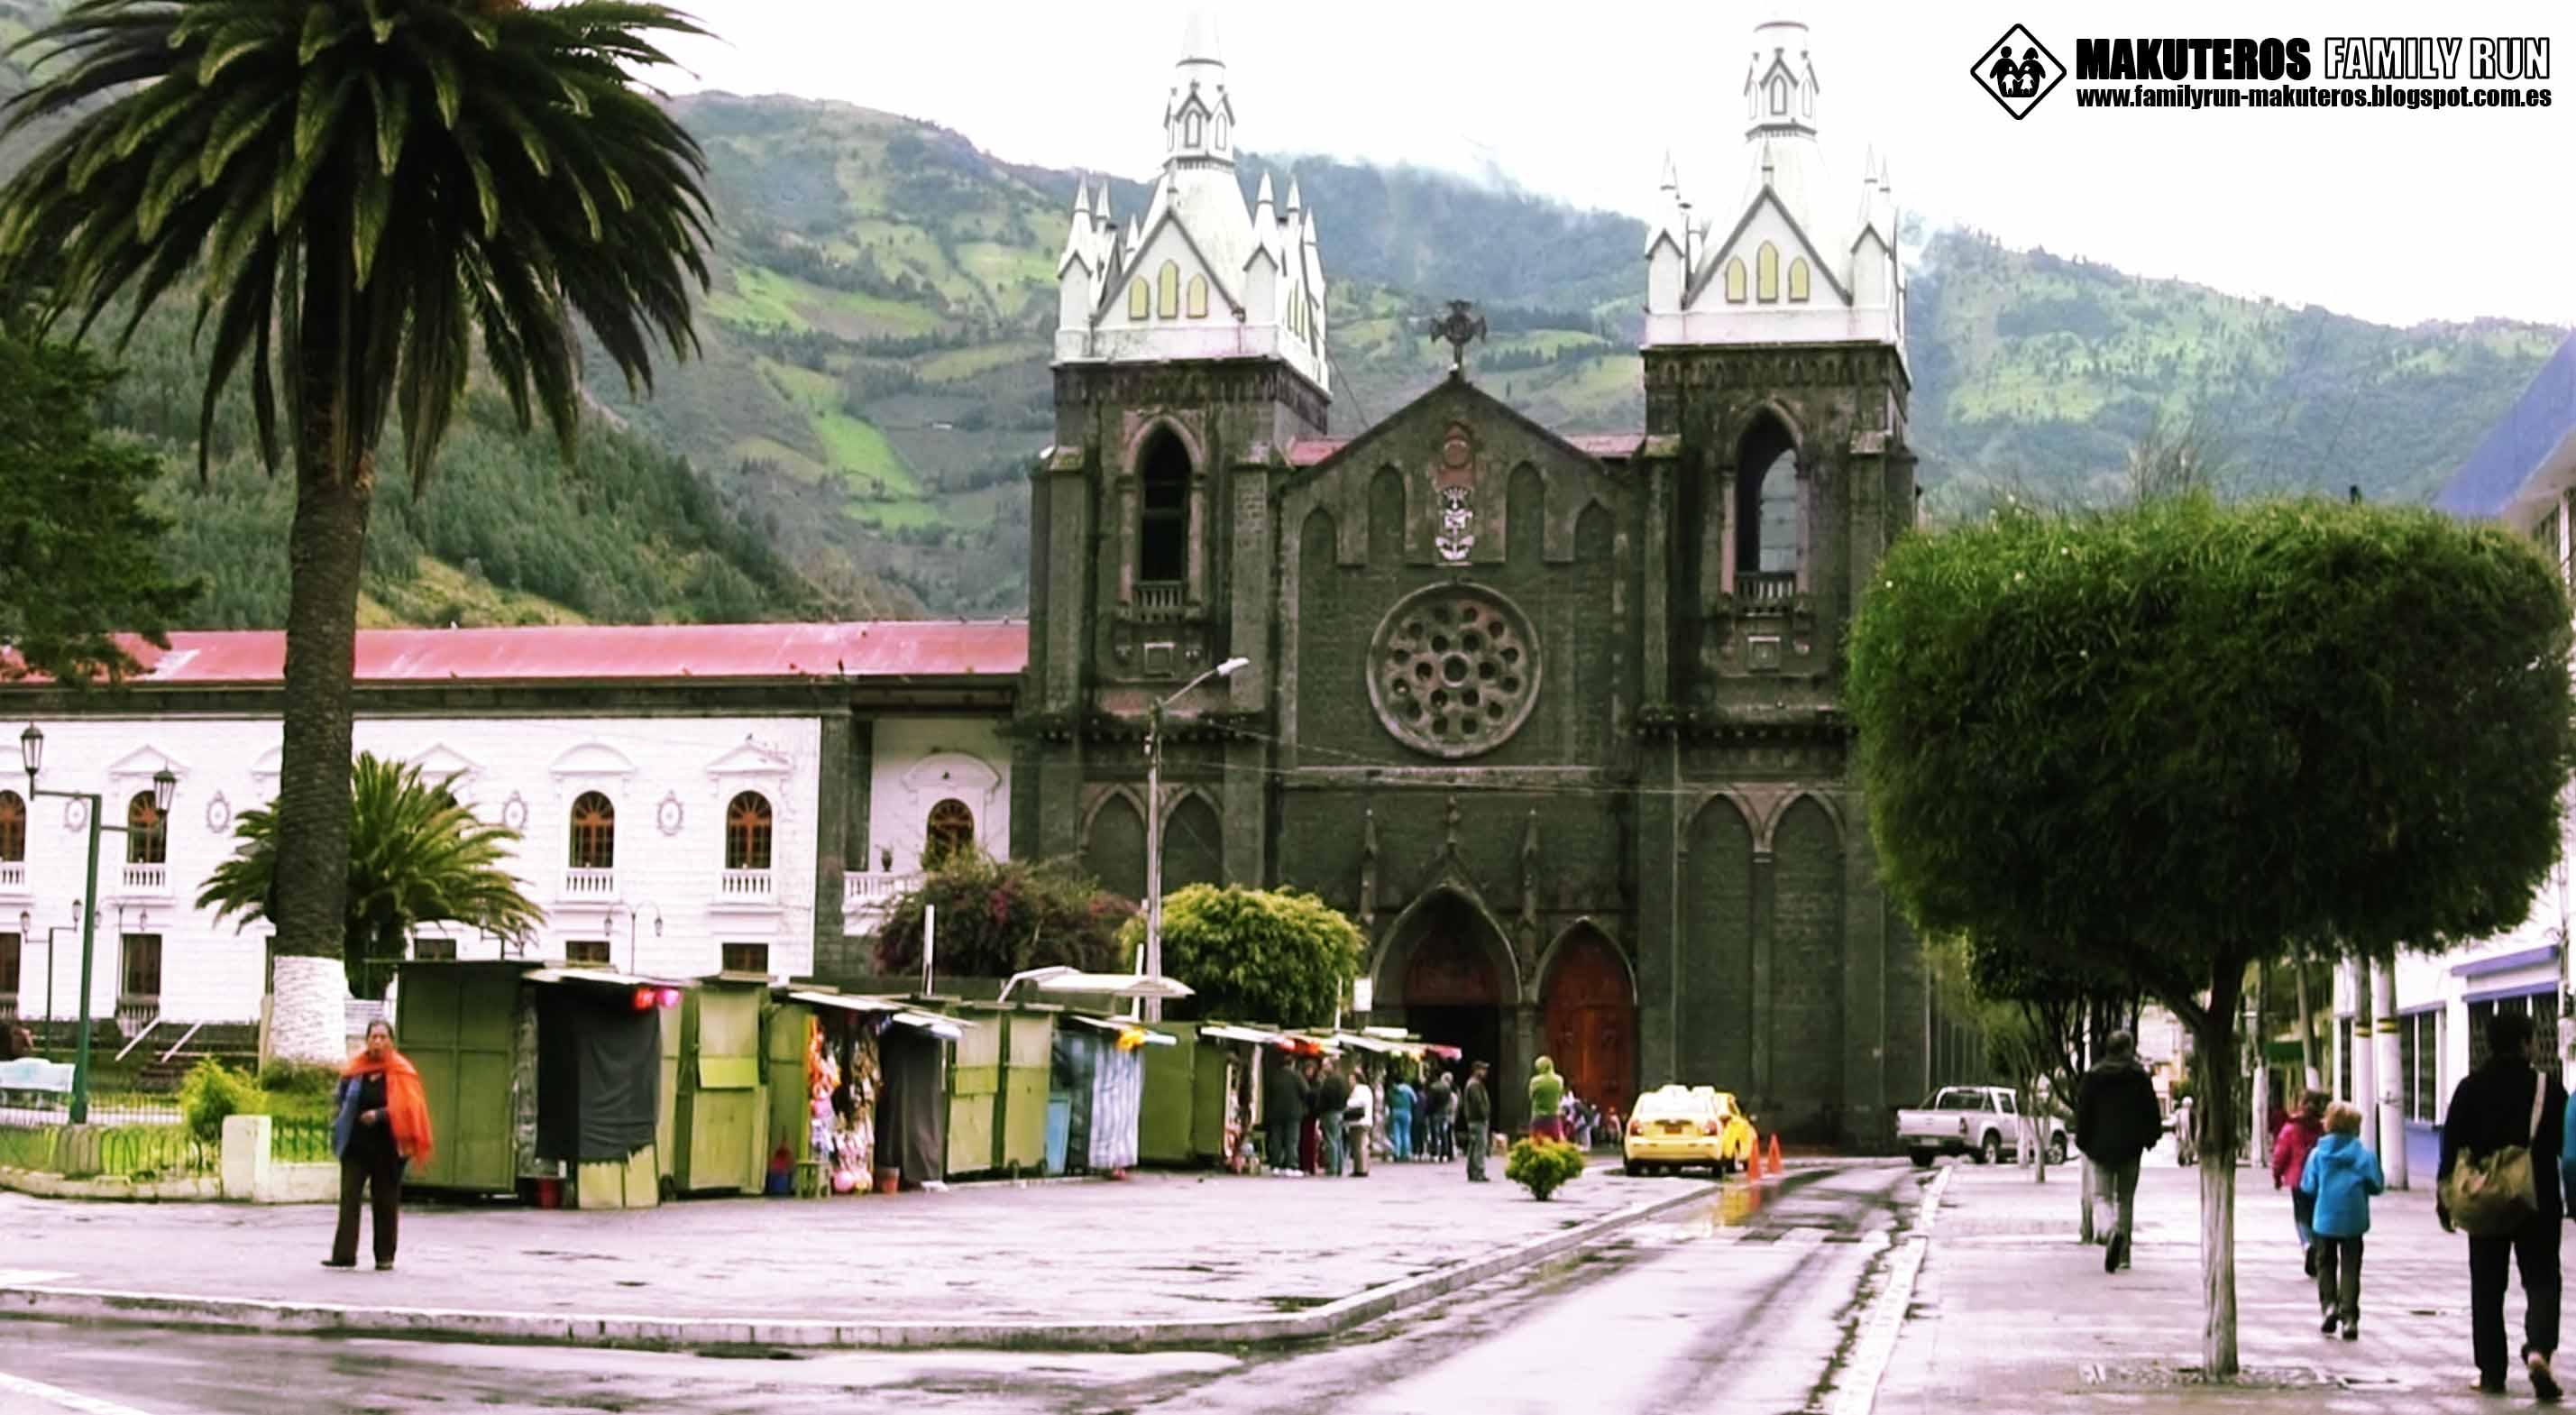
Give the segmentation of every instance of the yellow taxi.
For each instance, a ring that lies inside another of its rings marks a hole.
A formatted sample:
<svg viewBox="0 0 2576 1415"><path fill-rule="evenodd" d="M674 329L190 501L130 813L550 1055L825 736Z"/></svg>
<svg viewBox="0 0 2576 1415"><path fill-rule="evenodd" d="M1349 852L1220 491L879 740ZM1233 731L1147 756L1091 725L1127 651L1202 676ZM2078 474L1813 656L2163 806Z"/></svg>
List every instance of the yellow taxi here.
<svg viewBox="0 0 2576 1415"><path fill-rule="evenodd" d="M1644 1175L1703 1165L1720 1176L1743 1169L1753 1152L1756 1137L1749 1121L1743 1116L1733 1094L1711 1088L1669 1084L1638 1097L1623 1137L1623 1161L1628 1174Z"/></svg>

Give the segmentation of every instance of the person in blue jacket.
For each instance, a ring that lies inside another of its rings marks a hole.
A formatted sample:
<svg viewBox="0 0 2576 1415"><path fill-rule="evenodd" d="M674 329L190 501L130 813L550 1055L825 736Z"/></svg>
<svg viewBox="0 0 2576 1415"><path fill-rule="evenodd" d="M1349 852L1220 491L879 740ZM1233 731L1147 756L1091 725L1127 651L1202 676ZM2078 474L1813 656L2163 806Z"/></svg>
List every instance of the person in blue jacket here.
<svg viewBox="0 0 2576 1415"><path fill-rule="evenodd" d="M2324 1135L2310 1152L2296 1191L2314 1201L2313 1229L2317 1288L2324 1319L2320 1331L2332 1334L2340 1324L2343 1340L2358 1339L2358 1309L2364 1237L2369 1228L2369 1198L2384 1192L2384 1176L2376 1156L2360 1142L2361 1113L2354 1106L2339 1101L2327 1109Z"/></svg>

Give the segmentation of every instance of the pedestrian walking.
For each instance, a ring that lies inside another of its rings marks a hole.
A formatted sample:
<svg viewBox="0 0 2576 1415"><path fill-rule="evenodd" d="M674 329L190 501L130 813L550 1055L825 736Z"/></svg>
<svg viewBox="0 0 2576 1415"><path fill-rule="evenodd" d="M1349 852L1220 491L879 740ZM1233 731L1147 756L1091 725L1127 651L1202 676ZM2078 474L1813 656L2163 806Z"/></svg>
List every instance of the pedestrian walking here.
<svg viewBox="0 0 2576 1415"><path fill-rule="evenodd" d="M1304 1112L1300 1082L1292 1053L1274 1048L1264 1080L1264 1128L1267 1145L1266 1164L1274 1174L1289 1175L1299 1174L1298 1137Z"/></svg>
<svg viewBox="0 0 2576 1415"><path fill-rule="evenodd" d="M1356 1077L1351 1088L1347 1106L1343 1114L1344 1135L1353 1177L1366 1177L1368 1173L1369 1155L1375 1115L1375 1095L1372 1087L1365 1077Z"/></svg>
<svg viewBox="0 0 2576 1415"><path fill-rule="evenodd" d="M1336 1061L1328 1058L1323 1062L1317 1085L1315 1111L1318 1120L1323 1172L1330 1177L1339 1177L1343 1170L1345 1155L1345 1116L1353 1088Z"/></svg>
<svg viewBox="0 0 2576 1415"><path fill-rule="evenodd" d="M408 1161L426 1158L432 1151L430 1124L422 1082L414 1065L395 1048L392 1026L381 1018L368 1024L364 1049L347 1063L336 1090L333 1148L341 1163L340 1206L332 1253L323 1266L340 1269L355 1268L362 1197L372 1197L375 1269L391 1271L396 1258L401 1180Z"/></svg>
<svg viewBox="0 0 2576 1415"><path fill-rule="evenodd" d="M2151 1081L2136 1059L2134 1038L2124 1030L2110 1034L2104 1059L2087 1073L2080 1086L2076 1110L2076 1144L2097 1170L2097 1191L2109 1193L2116 1201L2116 1223L2105 1253L2105 1272L2114 1272L2129 1265L2140 1157L2155 1142L2163 1123Z"/></svg>
<svg viewBox="0 0 2576 1415"><path fill-rule="evenodd" d="M2300 1111L2280 1129L2272 1153L2272 1169L2276 1190L2288 1185L2291 1190L2294 1224L2303 1250L2305 1270L2309 1278L2317 1276L2319 1259L2313 1240L2314 1191L2302 1184L2308 1157L2326 1131L2327 1098L2322 1092L2311 1090L2303 1095Z"/></svg>
<svg viewBox="0 0 2576 1415"><path fill-rule="evenodd" d="M2310 1199L2314 1245L2310 1262L2324 1319L2320 1330L2332 1334L2340 1324L2343 1340L2357 1340L2364 1237L2369 1228L2369 1198L2383 1192L2385 1182L2377 1157L2359 1142L2361 1114L2350 1104L2336 1103L2325 1112L2322 1138L2311 1146L2294 1191Z"/></svg>
<svg viewBox="0 0 2576 1415"><path fill-rule="evenodd" d="M1485 1171L1490 1132L1491 1106L1484 1078L1487 1073L1487 1063L1478 1060L1472 1066L1461 1094L1459 1109L1461 1134L1460 1141L1466 1151L1467 1178L1469 1182L1487 1182Z"/></svg>
<svg viewBox="0 0 2576 1415"><path fill-rule="evenodd" d="M1528 1086L1530 1109L1530 1137L1534 1140L1564 1141L1565 1136L1560 1108L1566 1092L1563 1078L1556 1074L1551 1057L1537 1057Z"/></svg>
<svg viewBox="0 0 2576 1415"><path fill-rule="evenodd" d="M2487 1060L2457 1085L2443 1124L2436 1217L2446 1232L2456 1230L2451 1201L2470 1191L2454 1188L2455 1172L2478 1176L2481 1194L2518 1186L2528 1197L2500 1219L2488 1217L2489 1204L2460 1218L2469 1231L2473 1342L2480 1391L2499 1394L2505 1389L2507 1344L2503 1304L2509 1268L2518 1268L2525 1300L2525 1329L2520 1358L2541 1401L2556 1401L2562 1389L2551 1368L2559 1332L2561 1277L2558 1225L2563 1211L2561 1167L2546 1161L2564 1153L2566 1094L2552 1067L2536 1070L2533 1064L2533 1030L2526 1014L2498 1011L2486 1021ZM2519 1180L2513 1177L2516 1148L2525 1150Z"/></svg>
<svg viewBox="0 0 2576 1415"><path fill-rule="evenodd" d="M1320 1125L1317 1114L1319 1079L1319 1063L1310 1058L1298 1067L1300 1115L1299 1146L1299 1169L1302 1174L1312 1176L1320 1173L1321 1155Z"/></svg>
<svg viewBox="0 0 2576 1415"><path fill-rule="evenodd" d="M1451 1127L1455 1108L1456 1090L1448 1073L1442 1070L1434 1079L1425 1096L1424 1141L1427 1145L1430 1158L1438 1162L1447 1162L1455 1158Z"/></svg>
<svg viewBox="0 0 2576 1415"><path fill-rule="evenodd" d="M1388 1129L1392 1158L1396 1162L1407 1162L1415 1158L1414 1131L1416 1120L1416 1092L1408 1080L1400 1075L1388 1091Z"/></svg>

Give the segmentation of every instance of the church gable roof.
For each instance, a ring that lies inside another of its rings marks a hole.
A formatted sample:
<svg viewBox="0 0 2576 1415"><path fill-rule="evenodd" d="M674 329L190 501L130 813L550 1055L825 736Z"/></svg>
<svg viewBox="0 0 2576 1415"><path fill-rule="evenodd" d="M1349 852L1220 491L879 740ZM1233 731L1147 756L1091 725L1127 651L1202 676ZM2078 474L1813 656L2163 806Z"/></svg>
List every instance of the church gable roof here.
<svg viewBox="0 0 2576 1415"><path fill-rule="evenodd" d="M1712 244L1709 261L1694 277L1681 303L1681 309L1692 310L1721 272L1725 262L1767 204L1778 215L1810 263L1811 269L1845 306L1852 303L1852 293L1844 283L1838 266L1826 258L1774 190L1766 186L1749 205L1723 242Z"/></svg>
<svg viewBox="0 0 2576 1415"><path fill-rule="evenodd" d="M1365 466L1373 451L1411 426L1432 422L1499 420L1525 432L1561 453L1566 460L1594 470L1607 470L1602 458L1578 441L1547 427L1464 376L1454 373L1358 435L1345 441L1301 440L1290 447L1290 463L1297 469L1283 490L1292 490L1351 465ZM1316 459L1299 467L1300 453Z"/></svg>
<svg viewBox="0 0 2576 1415"><path fill-rule="evenodd" d="M1105 316L1123 301L1126 280L1140 278L1151 281L1160 264L1156 248L1162 232L1169 228L1208 281L1214 294L1223 301L1229 312L1240 317L1246 308L1229 276L1194 238L1187 224L1179 220L1175 210L1167 206L1119 269L1120 279L1108 282L1096 317Z"/></svg>

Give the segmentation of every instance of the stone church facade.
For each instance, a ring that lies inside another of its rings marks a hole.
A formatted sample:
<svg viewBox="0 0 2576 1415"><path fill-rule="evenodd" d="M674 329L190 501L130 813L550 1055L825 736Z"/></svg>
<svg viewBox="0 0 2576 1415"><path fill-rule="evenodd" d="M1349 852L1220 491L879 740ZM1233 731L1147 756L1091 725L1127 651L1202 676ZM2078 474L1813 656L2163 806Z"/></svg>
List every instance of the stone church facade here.
<svg viewBox="0 0 2576 1415"><path fill-rule="evenodd" d="M1356 437L1331 437L1325 286L1315 213L1265 179L1247 207L1233 161L1234 109L1212 37L1194 27L1166 104L1167 162L1148 209L1123 225L1083 193L1061 258L1055 441L1035 475L1030 647L1014 736L1013 852L1079 856L1115 890L1143 893L1148 810L1162 816L1166 890L1199 880L1298 885L1352 914L1368 937L1369 1021L1407 1026L1496 1063L1503 1117L1517 1122L1530 1060L1552 1054L1580 1094L1624 1108L1638 1091L1673 1080L1734 1090L1765 1125L1800 1139L1871 1149L1926 1085L1927 1002L1918 949L1877 882L1840 691L1841 640L1884 549L1915 517L1894 206L1876 162L1841 209L1822 199L1813 66L1802 25L1757 27L1746 77L1745 198L1731 210L1694 214L1668 164L1644 268L1646 426L1626 434L1566 436L1535 423L1460 371ZM1162 800L1144 799L1143 727L1150 709L1233 655L1250 666L1192 686L1168 707Z"/></svg>

